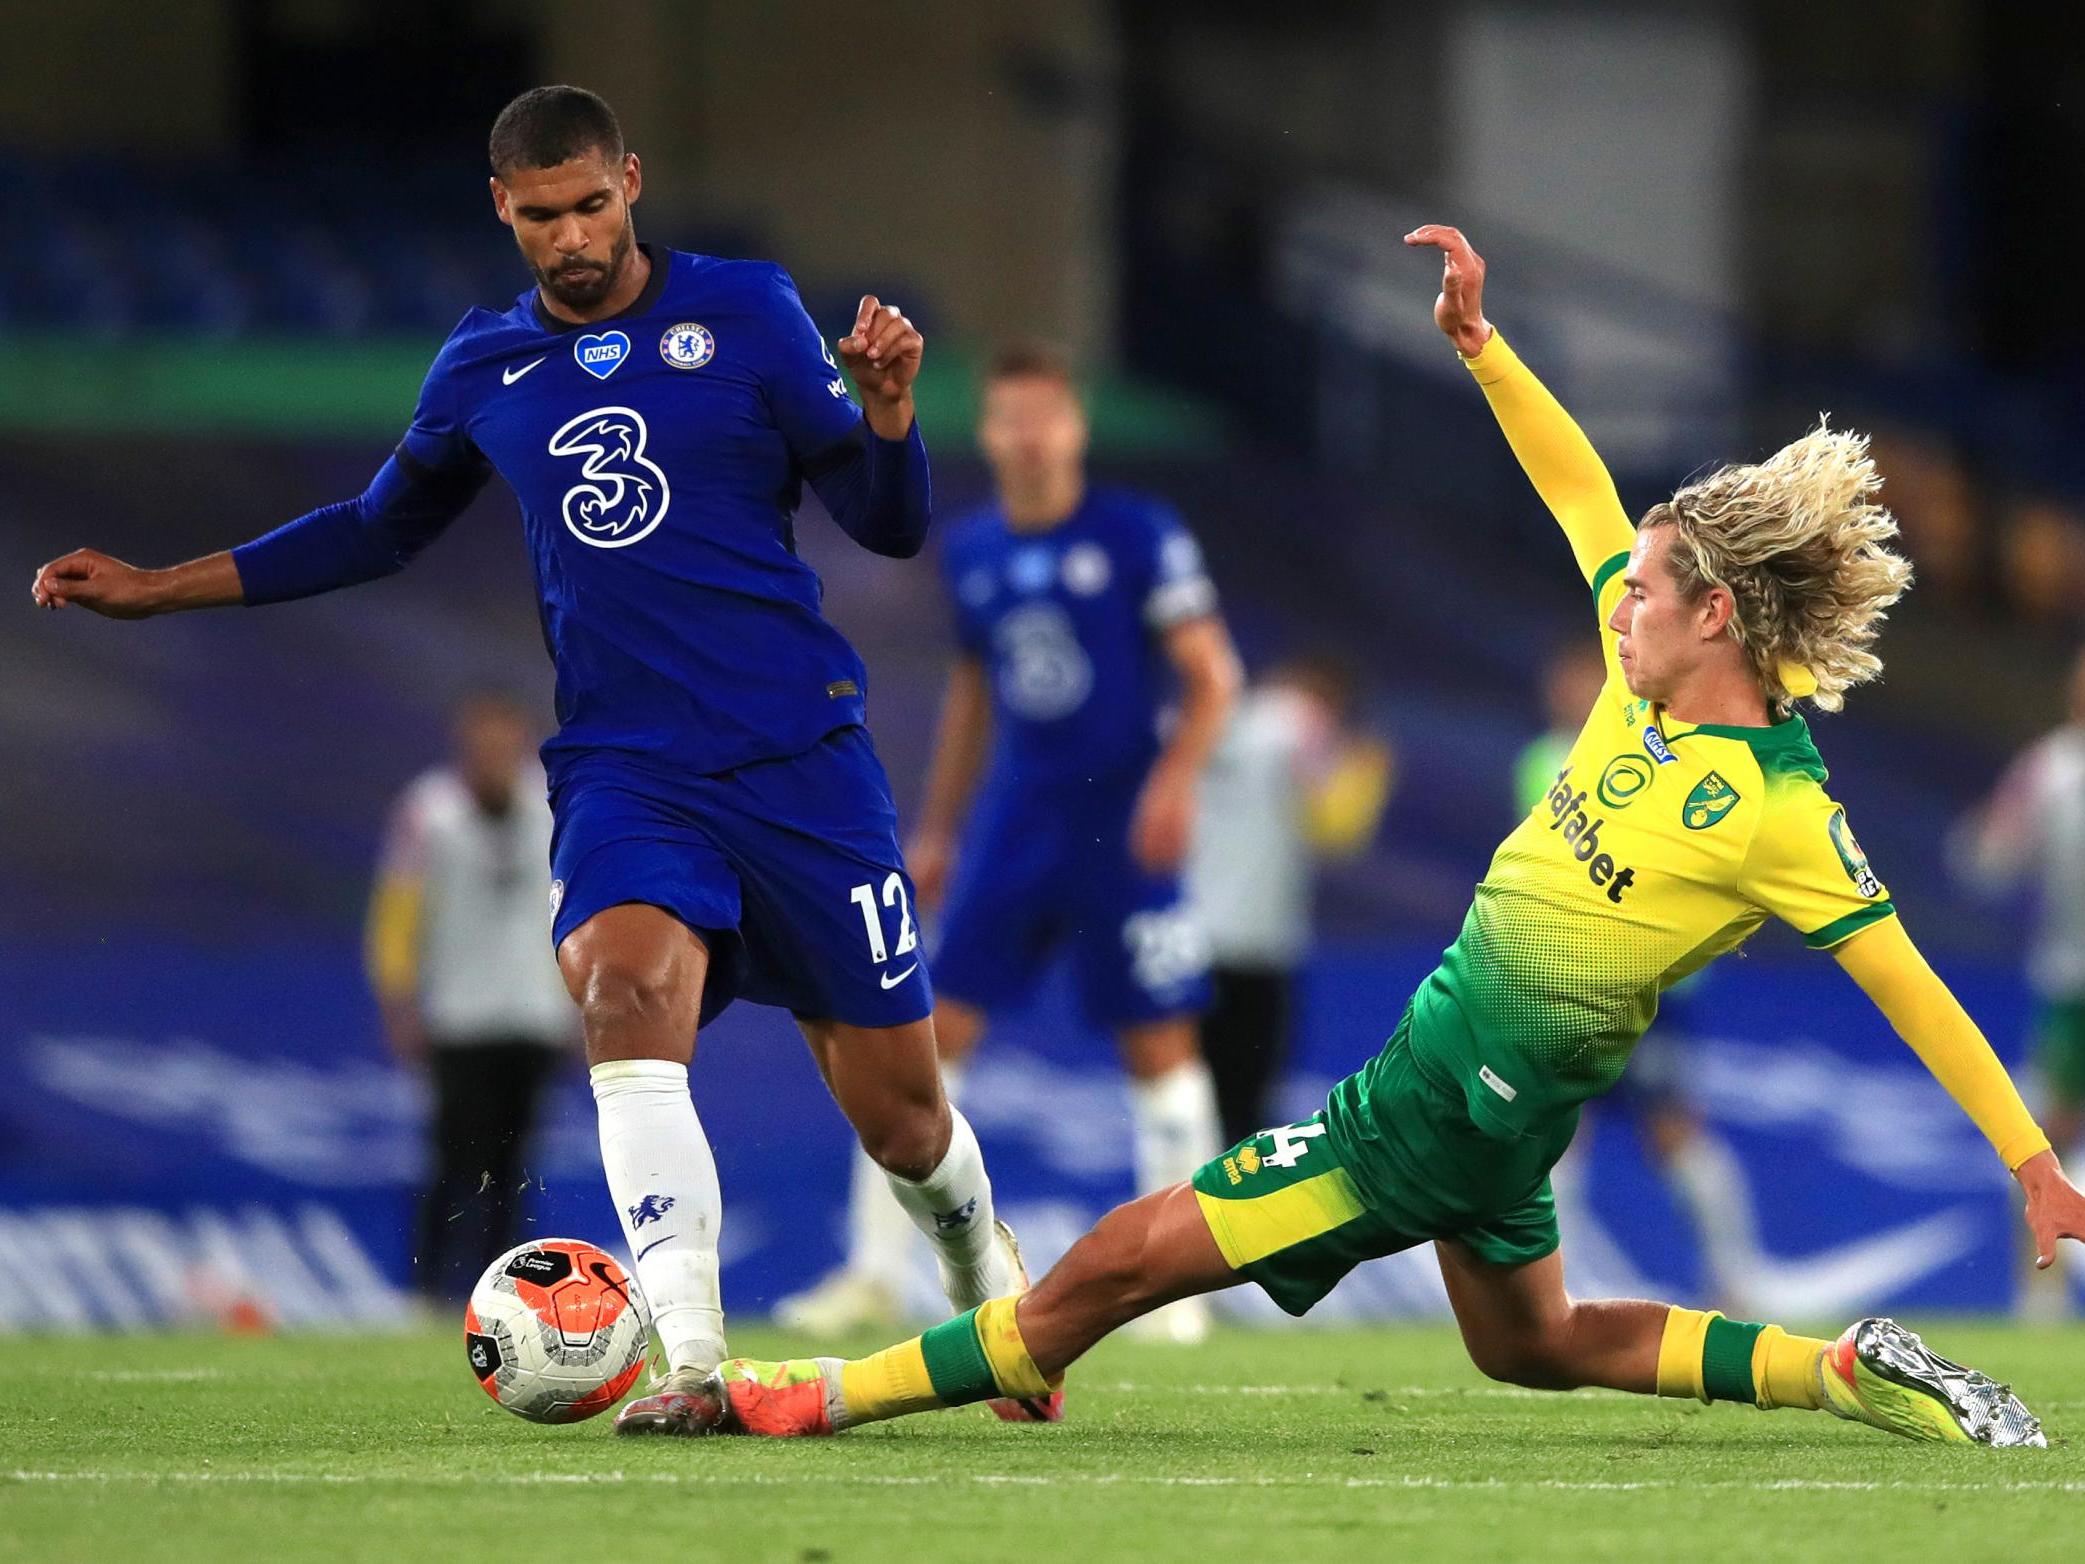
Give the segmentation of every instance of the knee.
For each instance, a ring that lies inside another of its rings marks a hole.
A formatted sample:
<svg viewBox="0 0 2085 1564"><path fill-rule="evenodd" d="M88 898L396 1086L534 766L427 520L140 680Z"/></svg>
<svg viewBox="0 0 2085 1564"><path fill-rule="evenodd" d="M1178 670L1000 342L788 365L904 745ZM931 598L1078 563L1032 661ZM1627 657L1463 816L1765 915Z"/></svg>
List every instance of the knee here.
<svg viewBox="0 0 2085 1564"><path fill-rule="evenodd" d="M1571 1323L1568 1313L1554 1320L1513 1332L1466 1339L1466 1347L1475 1366L1491 1380L1532 1389L1561 1390L1576 1388L1582 1381L1575 1371L1571 1346Z"/></svg>
<svg viewBox="0 0 2085 1564"><path fill-rule="evenodd" d="M864 1153L884 1171L915 1182L932 1174L948 1153L953 1123L945 1100L937 1092L932 1100L908 1101L870 1122L857 1126Z"/></svg>
<svg viewBox="0 0 2085 1564"><path fill-rule="evenodd" d="M568 984L581 1012L589 1055L594 1062L623 1056L618 1041L654 1034L670 1026L680 1005L679 985L669 969L606 955L581 961L567 971Z"/></svg>

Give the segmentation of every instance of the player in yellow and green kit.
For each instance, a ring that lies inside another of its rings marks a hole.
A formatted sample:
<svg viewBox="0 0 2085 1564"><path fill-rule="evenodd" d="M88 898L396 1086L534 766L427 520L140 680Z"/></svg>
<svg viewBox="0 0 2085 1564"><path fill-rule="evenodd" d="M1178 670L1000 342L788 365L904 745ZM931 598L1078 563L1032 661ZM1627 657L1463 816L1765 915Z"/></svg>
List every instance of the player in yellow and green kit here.
<svg viewBox="0 0 2085 1564"><path fill-rule="evenodd" d="M1594 597L1607 675L1596 704L1533 809L1498 850L1459 934L1376 1058L1338 1085L1313 1119L1252 1136L1181 1184L1117 1208L1026 1294L998 1299L866 1360L727 1361L683 1409L681 1430L817 1435L911 1411L1001 1397L1027 1400L1046 1416L1063 1371L1105 1333L1169 1301L1253 1280L1289 1312L1303 1314L1357 1263L1432 1240L1470 1356L1490 1376L1541 1389L1585 1386L1828 1411L1914 1438L2041 1445L2040 1425L2005 1387L1936 1355L1894 1321L1861 1320L1834 1343L1663 1303L1568 1297L1547 1174L1573 1136L1580 1104L1613 1086L1666 989L1778 916L1837 959L1981 1129L2025 1190L2026 1220L2045 1265L2060 1238L2085 1236L2085 1207L1979 1030L1914 948L1836 804L1796 700L1838 710L1845 690L1880 671L1870 643L1908 579L1862 438L1821 428L1759 465L1726 467L1654 507L1633 530L1604 467L1582 433L1482 316L1483 264L1455 229L1424 227L1406 242L1441 249L1446 264L1435 316L1485 393L1513 450L1563 529Z"/></svg>

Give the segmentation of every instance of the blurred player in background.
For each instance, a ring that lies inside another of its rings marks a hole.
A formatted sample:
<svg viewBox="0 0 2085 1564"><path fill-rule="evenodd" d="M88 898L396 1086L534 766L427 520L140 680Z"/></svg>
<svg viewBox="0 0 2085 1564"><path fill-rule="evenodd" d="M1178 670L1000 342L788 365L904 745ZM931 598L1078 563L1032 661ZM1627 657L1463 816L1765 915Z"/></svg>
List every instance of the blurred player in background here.
<svg viewBox="0 0 2085 1564"><path fill-rule="evenodd" d="M952 1085L995 1012L1023 1001L1054 958L1070 959L1083 1020L1116 1036L1130 1079L1132 1151L1138 1189L1159 1189L1184 1177L1219 1146L1215 1099L1194 1023L1208 996L1207 947L1181 892L1180 870L1193 831L1197 780L1227 718L1239 683L1236 660L1196 543L1169 508L1143 495L1087 483L1087 420L1068 362L1051 349L1023 345L998 354L985 377L979 440L996 482L997 500L950 526L942 553L958 638L910 862L927 906L947 901L936 959L936 1032ZM823 1331L891 1317L907 1234L860 1163L845 1267L777 1312L786 1323ZM1182 1340L1206 1333L1206 1312L1194 1303L1167 1316L1163 1329Z"/></svg>
<svg viewBox="0 0 2085 1564"><path fill-rule="evenodd" d="M425 1071L433 1093L429 1169L417 1219L416 1286L429 1302L461 1302L486 1264L519 1241L520 1193L526 1182L523 1158L545 1087L578 1042L578 1018L549 947L548 862L552 823L541 765L532 750L528 717L513 695L483 689L465 696L453 711L453 758L413 779L392 811L370 909L366 955L390 1047L402 1064Z"/></svg>
<svg viewBox="0 0 2085 1564"><path fill-rule="evenodd" d="M924 342L898 309L866 296L838 350L862 398L857 404L783 269L638 244L632 217L643 174L606 102L576 87L540 87L511 101L492 126L490 198L535 280L506 310L469 310L434 360L406 436L362 495L311 513L238 548L163 570L141 570L88 548L40 570L34 600L123 618L303 598L397 572L461 514L496 470L518 497L557 677L558 731L543 748L555 826L551 851L553 935L568 990L580 1006L607 1180L667 1364L664 1388L623 1408L620 1432L670 1430L726 1347L717 1268L721 1202L714 1160L688 1091L696 1030L738 997L787 1007L797 1018L829 1087L908 1216L937 1248L955 1307L1001 1292L1022 1274L970 1128L944 1101L894 805L865 726L866 672L857 653L820 612L820 582L794 550L794 516L807 482L842 529L871 552L908 558L922 547L930 518L929 471L912 398Z"/></svg>
<svg viewBox="0 0 2085 1564"><path fill-rule="evenodd" d="M2019 754L1989 799L1957 835L1955 858L1967 877L1989 894L2031 883L2037 894L2037 921L2027 969L2040 1006L2033 1034L2033 1063L2040 1079L2043 1122L2056 1146L2073 1150L2085 1136L2085 651L2081 651L2070 672L2068 721ZM2020 1307L2029 1317L2054 1318L2070 1312L2064 1266L2039 1274L2030 1268Z"/></svg>
<svg viewBox="0 0 2085 1564"><path fill-rule="evenodd" d="M1454 228L1426 226L1406 239L1445 252L1435 318L1485 395L1513 451L1565 535L1590 594L1607 676L1557 781L1494 855L1460 932L1377 1056L1335 1087L1318 1116L1256 1136L1178 1185L1117 1208L1023 1296L1002 1298L865 1360L727 1361L708 1385L707 1427L780 1436L814 1435L947 1404L1054 1393L1066 1368L1110 1331L1167 1302L1253 1280L1290 1313L1306 1313L1357 1263L1432 1240L1466 1349L1491 1377L1543 1390L1589 1386L1758 1407L1821 1410L1917 1440L2045 1446L2040 1425L2006 1386L1940 1357L1893 1320L1861 1319L1833 1342L1659 1302L1570 1297L1547 1175L1575 1131L1580 1105L1614 1084L1668 984L1738 946L1772 915L1833 956L1939 1079L2018 1179L2040 1257L2085 1234L2085 1204L1979 1030L1915 949L1835 802L1797 700L1839 710L1846 690L1880 673L1871 642L1910 578L1861 437L1819 428L1760 463L1723 467L1684 487L1632 525L1586 436L1483 317L1483 262Z"/></svg>
<svg viewBox="0 0 2085 1564"><path fill-rule="evenodd" d="M1213 1077L1224 1143L1237 1142L1269 1123L1269 1094L1286 1058L1296 1011L1298 971L1311 946L1314 860L1359 854L1372 842L1395 781L1395 760L1390 745L1358 730L1358 680L1352 665L1335 655L1310 655L1280 663L1244 695L1204 773L1197 826L1187 874L1192 903L1211 944L1212 1001L1201 1022L1201 1047Z"/></svg>
<svg viewBox="0 0 2085 1564"><path fill-rule="evenodd" d="M1762 1267L1755 1214L1743 1166L1730 1148L1693 1111L1681 1089L1685 1039L1691 1035L1688 994L1699 980L1688 978L1662 995L1656 1025L1637 1043L1628 1068L1596 1113L1611 1105L1633 1120L1643 1149L1692 1223L1703 1261L1709 1296L1721 1307L1738 1310L1758 1305ZM1549 728L1526 746L1515 765L1515 818L1525 817L1553 790L1565 768L1587 711L1594 708L1607 675L1598 644L1575 638L1556 649L1543 680ZM1589 1217L1584 1177L1592 1136L1581 1134L1551 1174L1557 1202L1569 1227L1571 1214Z"/></svg>

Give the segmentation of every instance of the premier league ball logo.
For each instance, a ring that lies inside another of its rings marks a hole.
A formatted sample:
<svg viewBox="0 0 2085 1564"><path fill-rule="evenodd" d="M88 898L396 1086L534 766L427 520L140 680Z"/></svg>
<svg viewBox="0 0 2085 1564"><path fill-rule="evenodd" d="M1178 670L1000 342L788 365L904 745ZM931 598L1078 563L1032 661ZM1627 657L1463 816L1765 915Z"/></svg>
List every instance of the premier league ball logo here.
<svg viewBox="0 0 2085 1564"><path fill-rule="evenodd" d="M698 323L680 323L669 328L660 339L660 353L666 364L679 369L692 370L702 367L715 355L715 338L708 328Z"/></svg>

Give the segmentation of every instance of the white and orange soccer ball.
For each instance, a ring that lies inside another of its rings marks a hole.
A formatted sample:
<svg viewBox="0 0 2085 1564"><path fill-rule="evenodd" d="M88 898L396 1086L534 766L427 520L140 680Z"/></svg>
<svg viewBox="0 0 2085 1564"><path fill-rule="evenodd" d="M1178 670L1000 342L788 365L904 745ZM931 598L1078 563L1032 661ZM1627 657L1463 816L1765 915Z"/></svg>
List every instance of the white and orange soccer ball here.
<svg viewBox="0 0 2085 1564"><path fill-rule="evenodd" d="M579 1421L613 1407L629 1392L643 1369L650 1328L648 1312L629 1276L613 1257L590 1243L572 1239L546 1239L523 1244L491 1263L474 1289L464 1320L469 1364L482 1389L503 1407L530 1422L559 1423Z"/></svg>

